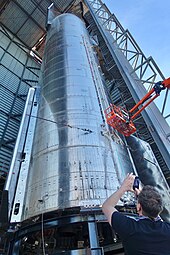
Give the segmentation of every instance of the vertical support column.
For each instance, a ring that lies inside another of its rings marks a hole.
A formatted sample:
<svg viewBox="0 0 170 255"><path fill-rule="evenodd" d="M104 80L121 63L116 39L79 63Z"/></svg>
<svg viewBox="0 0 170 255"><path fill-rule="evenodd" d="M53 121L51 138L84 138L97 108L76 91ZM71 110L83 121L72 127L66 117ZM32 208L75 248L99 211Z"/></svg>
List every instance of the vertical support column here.
<svg viewBox="0 0 170 255"><path fill-rule="evenodd" d="M102 255L104 254L103 251L102 247L99 247L98 236L97 228L95 220L93 221L89 221L88 223L89 237L90 241L90 245L91 255Z"/></svg>
<svg viewBox="0 0 170 255"><path fill-rule="evenodd" d="M32 104L34 97L35 90L34 88L30 88L25 105L25 107L22 118L21 122L20 127L15 145L13 156L8 176L5 187L5 190L9 191L8 192L8 202L9 216L10 216L12 208L17 184L18 180L18 176L20 171L20 167L22 160L22 155L26 137L32 108Z"/></svg>
<svg viewBox="0 0 170 255"><path fill-rule="evenodd" d="M31 153L33 144L33 141L37 117L39 102L39 90L40 89L36 88L33 100L29 102L32 106L31 111L29 114L29 120L27 130L26 129L25 142L23 148L22 153L24 156L22 161L20 164L19 174L18 176L17 185L15 188L15 194L12 211L10 222L18 222L22 221L24 202L25 195L27 191L26 189L27 185L27 181L31 157Z"/></svg>
<svg viewBox="0 0 170 255"><path fill-rule="evenodd" d="M19 248L21 244L21 240L17 240L19 241L15 242L13 247L10 253L10 251L9 250L9 254L15 255L19 255Z"/></svg>

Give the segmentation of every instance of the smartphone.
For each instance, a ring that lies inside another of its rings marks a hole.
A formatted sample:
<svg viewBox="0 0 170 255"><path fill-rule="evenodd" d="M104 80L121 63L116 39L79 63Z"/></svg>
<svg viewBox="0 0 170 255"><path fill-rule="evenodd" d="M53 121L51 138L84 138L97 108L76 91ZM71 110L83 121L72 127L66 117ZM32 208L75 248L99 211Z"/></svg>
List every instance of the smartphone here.
<svg viewBox="0 0 170 255"><path fill-rule="evenodd" d="M138 176L136 176L133 184L133 190L135 190L135 188L139 189L139 183L140 181Z"/></svg>

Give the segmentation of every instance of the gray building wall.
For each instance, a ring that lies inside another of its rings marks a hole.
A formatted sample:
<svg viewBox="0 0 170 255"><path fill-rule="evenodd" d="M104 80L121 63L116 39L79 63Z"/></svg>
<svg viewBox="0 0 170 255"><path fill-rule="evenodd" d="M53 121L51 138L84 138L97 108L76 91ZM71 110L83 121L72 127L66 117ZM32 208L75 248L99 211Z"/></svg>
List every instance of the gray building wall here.
<svg viewBox="0 0 170 255"><path fill-rule="evenodd" d="M5 180L7 174L9 169L15 143L24 107L27 94L29 87L35 86L37 85L40 69L40 64L36 62L34 58L30 56L30 50L27 48L15 37L5 28L1 26L0 29L0 189L2 191Z"/></svg>

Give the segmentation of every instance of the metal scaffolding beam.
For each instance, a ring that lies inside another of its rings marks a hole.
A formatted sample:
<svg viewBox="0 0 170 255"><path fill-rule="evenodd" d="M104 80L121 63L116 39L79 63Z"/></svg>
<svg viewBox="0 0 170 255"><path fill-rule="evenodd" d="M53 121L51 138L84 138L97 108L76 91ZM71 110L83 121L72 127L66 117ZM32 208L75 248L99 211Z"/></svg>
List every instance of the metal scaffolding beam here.
<svg viewBox="0 0 170 255"><path fill-rule="evenodd" d="M114 64L114 68L110 72L112 71L113 76L121 78L126 85L134 101L137 103L156 82L165 78L158 67L152 57L146 58L145 56L131 35L128 31L123 29L121 25L114 15L110 13L106 6L103 4L101 0L93 0L91 1L85 1L89 9L90 14L97 29L96 33L100 33L100 35L104 41L103 48L103 54L107 54L109 56L109 60L113 60ZM160 152L167 166L165 170L170 170L170 128L165 119L154 103L145 110L142 114L144 121L146 124L145 133L152 137ZM163 104L165 109L167 101L167 93L166 93ZM91 30L93 25L91 24Z"/></svg>

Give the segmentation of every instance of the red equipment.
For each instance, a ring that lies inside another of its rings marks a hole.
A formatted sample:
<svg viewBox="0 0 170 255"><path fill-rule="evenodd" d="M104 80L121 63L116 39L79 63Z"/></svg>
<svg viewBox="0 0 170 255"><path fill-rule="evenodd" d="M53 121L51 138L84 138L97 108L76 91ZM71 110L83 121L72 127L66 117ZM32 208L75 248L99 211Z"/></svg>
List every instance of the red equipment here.
<svg viewBox="0 0 170 255"><path fill-rule="evenodd" d="M131 110L127 111L121 107L110 104L110 106L104 111L105 113L106 119L108 124L114 128L119 132L126 136L129 136L135 132L136 132L136 128L133 122L134 119L150 104L153 100L159 96L161 91L165 89L170 89L170 76L169 78L164 80L164 81L157 82L151 90L134 106ZM140 105L144 104L143 106L134 113L134 112ZM145 105L144 103L148 100L149 100Z"/></svg>

